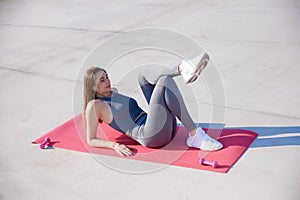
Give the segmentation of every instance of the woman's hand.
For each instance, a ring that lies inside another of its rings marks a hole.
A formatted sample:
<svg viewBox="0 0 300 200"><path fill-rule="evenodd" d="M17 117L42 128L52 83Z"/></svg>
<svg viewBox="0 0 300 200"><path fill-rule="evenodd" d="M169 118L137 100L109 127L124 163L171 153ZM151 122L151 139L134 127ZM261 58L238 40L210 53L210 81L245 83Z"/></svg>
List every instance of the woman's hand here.
<svg viewBox="0 0 300 200"><path fill-rule="evenodd" d="M116 143L113 145L113 148L116 152L122 156L128 156L132 155L132 152L126 145L122 144Z"/></svg>

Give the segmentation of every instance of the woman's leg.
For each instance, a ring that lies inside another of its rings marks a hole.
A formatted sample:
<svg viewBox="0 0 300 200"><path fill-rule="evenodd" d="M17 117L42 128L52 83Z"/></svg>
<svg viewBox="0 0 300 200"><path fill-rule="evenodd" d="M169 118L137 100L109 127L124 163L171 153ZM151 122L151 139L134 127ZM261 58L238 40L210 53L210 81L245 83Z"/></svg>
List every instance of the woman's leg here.
<svg viewBox="0 0 300 200"><path fill-rule="evenodd" d="M167 67L159 67L149 66L145 67L142 69L142 73L140 73L138 78L139 84L145 97L148 104L149 104L153 91L160 77L164 76L168 76L173 77L180 75L179 71L178 70L178 66L174 65L175 66Z"/></svg>
<svg viewBox="0 0 300 200"><path fill-rule="evenodd" d="M175 128L176 130L176 121L175 117L178 117L179 119L189 131L196 129L196 125L191 118L188 112L181 94L175 82L171 77L178 75L178 68L175 66L171 68L165 68L163 67L159 69L149 68L141 75L139 77L139 82L142 90L149 105L149 110L146 122L139 136L139 142L146 146L153 147L161 146L165 145L171 141L174 136Z"/></svg>
<svg viewBox="0 0 300 200"><path fill-rule="evenodd" d="M179 118L179 119L188 130L191 131L196 128L196 126L191 117L187 109L180 91L175 82L172 78L180 74L176 65L171 67L166 67L154 68L148 67L143 73L139 75L139 83L145 97L149 105L149 106L157 104L160 105L161 103L158 99L162 96L165 103L163 107L167 108L173 115Z"/></svg>
<svg viewBox="0 0 300 200"><path fill-rule="evenodd" d="M187 141L187 145L191 147L199 148L203 150L208 150L208 151L221 149L223 145L206 134L201 127L197 128L189 114L180 92L175 82L172 77L180 74L178 71L177 65L171 68L161 68L156 70L149 68L142 74L139 77L139 82L142 90L149 105L149 110L145 125L139 129L139 133L136 139L145 146L152 147L159 147L168 144L173 139L176 126L176 115L190 133L194 131L193 135L189 134Z"/></svg>

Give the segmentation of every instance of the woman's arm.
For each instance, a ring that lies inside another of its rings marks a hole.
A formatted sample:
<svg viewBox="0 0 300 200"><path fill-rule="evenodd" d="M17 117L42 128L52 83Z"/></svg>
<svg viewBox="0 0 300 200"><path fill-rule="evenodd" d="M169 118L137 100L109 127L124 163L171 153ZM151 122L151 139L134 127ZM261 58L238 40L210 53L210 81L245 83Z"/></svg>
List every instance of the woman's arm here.
<svg viewBox="0 0 300 200"><path fill-rule="evenodd" d="M99 139L96 137L98 125L98 120L101 119L101 115L103 110L104 103L100 101L94 100L96 101L92 101L87 105L86 112L86 127L87 135L86 140L87 138L87 143L91 146L98 147L111 148L115 150L118 153L123 156L127 156L132 154L132 152L125 145L114 142Z"/></svg>
<svg viewBox="0 0 300 200"><path fill-rule="evenodd" d="M96 138L98 124L98 120L100 117L101 113L100 106L102 105L98 105L101 103L94 100L94 101L89 102L86 109L86 127L87 137L86 137L88 145L102 147L112 148L113 144L113 143L107 141L103 141Z"/></svg>

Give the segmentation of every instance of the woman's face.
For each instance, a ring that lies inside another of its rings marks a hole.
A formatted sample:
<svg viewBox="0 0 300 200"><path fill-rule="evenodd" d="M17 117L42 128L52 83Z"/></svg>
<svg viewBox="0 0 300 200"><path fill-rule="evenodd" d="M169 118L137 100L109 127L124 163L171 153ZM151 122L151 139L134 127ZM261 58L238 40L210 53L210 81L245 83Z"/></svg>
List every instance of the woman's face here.
<svg viewBox="0 0 300 200"><path fill-rule="evenodd" d="M108 76L106 72L105 71L101 71L96 74L95 86L96 94L101 96L105 96L110 94L111 88L110 81Z"/></svg>

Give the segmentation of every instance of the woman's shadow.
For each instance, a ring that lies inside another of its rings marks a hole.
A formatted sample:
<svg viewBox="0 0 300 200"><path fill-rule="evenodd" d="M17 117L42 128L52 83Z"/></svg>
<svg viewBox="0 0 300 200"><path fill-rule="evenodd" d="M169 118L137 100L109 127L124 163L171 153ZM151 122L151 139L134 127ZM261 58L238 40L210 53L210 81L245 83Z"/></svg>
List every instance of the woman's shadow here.
<svg viewBox="0 0 300 200"><path fill-rule="evenodd" d="M239 129L252 131L257 133L258 135L257 139L253 141L253 142L250 147L251 148L267 147L278 146L293 146L300 145L300 126L275 127L264 127L256 126L254 127L234 127L226 128L225 126L225 129Z"/></svg>
<svg viewBox="0 0 300 200"><path fill-rule="evenodd" d="M273 127L258 126L238 127L226 127L225 124L216 124L202 123L198 123L201 127L206 128L211 128L229 130L246 130L254 132L258 134L258 136L253 142L250 146L250 148L270 147L275 146L293 146L300 145L300 126ZM117 139L116 137L117 142L120 142L129 145L138 145L140 144L127 136L123 135L120 135ZM179 127L183 125L178 124Z"/></svg>

